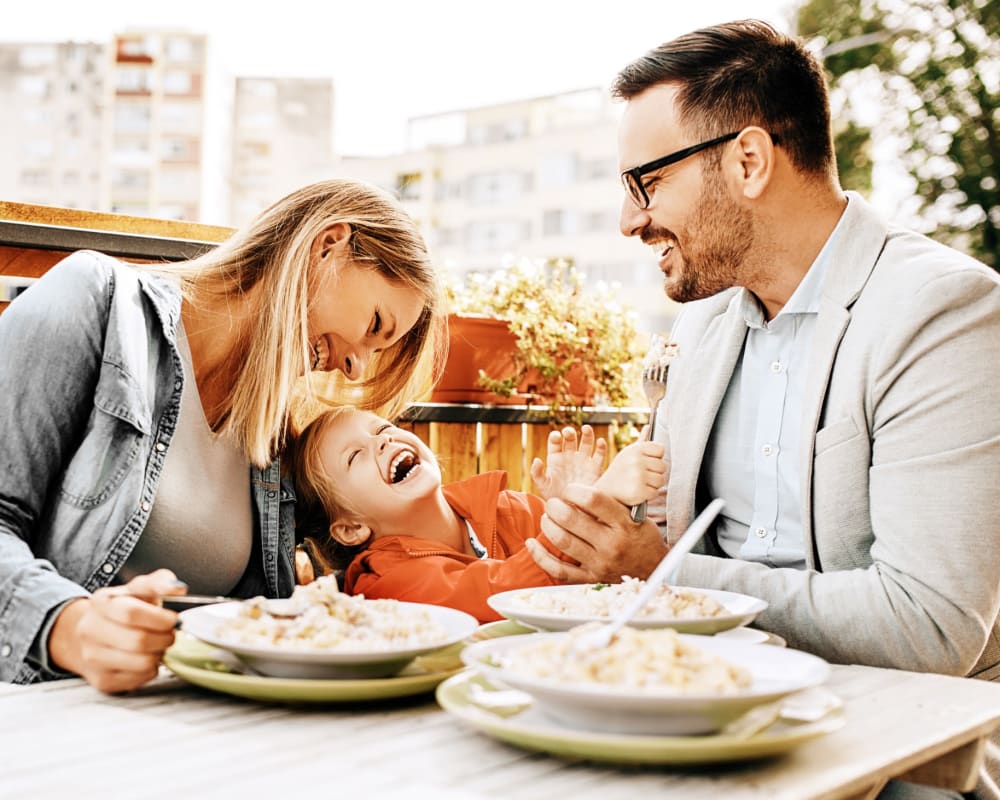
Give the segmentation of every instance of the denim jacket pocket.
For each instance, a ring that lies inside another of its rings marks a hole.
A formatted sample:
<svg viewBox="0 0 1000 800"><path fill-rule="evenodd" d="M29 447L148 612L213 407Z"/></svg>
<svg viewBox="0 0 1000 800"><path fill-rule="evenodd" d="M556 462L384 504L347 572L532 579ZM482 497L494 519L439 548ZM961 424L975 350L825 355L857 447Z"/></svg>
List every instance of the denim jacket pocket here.
<svg viewBox="0 0 1000 800"><path fill-rule="evenodd" d="M95 392L94 404L83 439L68 463L59 493L64 501L81 508L93 508L106 501L120 485L143 449L143 442L153 426L148 403L135 381L113 364L104 363Z"/></svg>

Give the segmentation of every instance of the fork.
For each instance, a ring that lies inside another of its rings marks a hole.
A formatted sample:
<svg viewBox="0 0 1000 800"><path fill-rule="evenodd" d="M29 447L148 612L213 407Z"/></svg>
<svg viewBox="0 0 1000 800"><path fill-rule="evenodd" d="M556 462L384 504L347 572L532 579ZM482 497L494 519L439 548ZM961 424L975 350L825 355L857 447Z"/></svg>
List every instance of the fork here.
<svg viewBox="0 0 1000 800"><path fill-rule="evenodd" d="M646 440L652 439L656 421L658 406L665 396L667 375L669 364L656 364L658 365L644 367L642 374L643 391L650 406L650 413L647 430ZM647 515L647 502L643 501L630 509L630 517L633 522L644 522Z"/></svg>

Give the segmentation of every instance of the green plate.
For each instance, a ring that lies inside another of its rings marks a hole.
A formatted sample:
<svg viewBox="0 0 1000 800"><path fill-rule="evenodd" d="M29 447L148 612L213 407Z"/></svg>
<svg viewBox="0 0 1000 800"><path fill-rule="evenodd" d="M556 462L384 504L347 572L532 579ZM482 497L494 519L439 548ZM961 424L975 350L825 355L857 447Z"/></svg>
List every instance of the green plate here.
<svg viewBox="0 0 1000 800"><path fill-rule="evenodd" d="M436 696L439 703L447 712L480 730L510 744L559 756L620 764L696 764L750 760L783 753L807 741L839 729L844 723L843 713L838 710L814 722L797 723L781 720L760 733L746 737L719 735L674 737L601 733L570 729L550 720L529 704L518 704L520 693L510 694L511 690L497 688L480 674L470 670L451 677L437 687ZM504 705L504 696L510 697L514 704Z"/></svg>
<svg viewBox="0 0 1000 800"><path fill-rule="evenodd" d="M273 702L320 703L354 703L404 697L431 691L445 679L465 669L460 657L463 642L417 658L399 674L388 678L366 679L300 679L278 678L244 674L233 666L233 657L179 630L174 643L166 652L163 662L175 675L197 686L248 699ZM533 631L505 620L480 626L469 638L469 642Z"/></svg>

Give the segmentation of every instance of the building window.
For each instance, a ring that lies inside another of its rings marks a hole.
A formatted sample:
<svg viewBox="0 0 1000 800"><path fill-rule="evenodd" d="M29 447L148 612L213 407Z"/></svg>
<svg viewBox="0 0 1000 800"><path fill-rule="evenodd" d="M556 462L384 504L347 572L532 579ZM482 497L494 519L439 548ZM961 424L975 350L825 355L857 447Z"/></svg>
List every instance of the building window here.
<svg viewBox="0 0 1000 800"><path fill-rule="evenodd" d="M151 90L149 69L142 67L121 67L116 70L115 79L116 91L120 94L149 94Z"/></svg>
<svg viewBox="0 0 1000 800"><path fill-rule="evenodd" d="M571 235L577 232L577 227L576 222L577 216L572 210L566 209L551 209L543 212L542 233L543 236L554 236Z"/></svg>
<svg viewBox="0 0 1000 800"><path fill-rule="evenodd" d="M114 112L114 128L117 133L147 133L151 127L151 108L147 105L135 105L126 103L116 105Z"/></svg>
<svg viewBox="0 0 1000 800"><path fill-rule="evenodd" d="M524 240L530 238L531 229L530 224L520 220L494 220L470 223L467 227L466 234L466 247L470 253L482 253L514 251L522 244Z"/></svg>
<svg viewBox="0 0 1000 800"><path fill-rule="evenodd" d="M469 198L473 204L486 205L509 203L516 201L524 192L528 184L524 175L519 172L506 172L504 173L488 173L470 176L468 180Z"/></svg>
<svg viewBox="0 0 1000 800"><path fill-rule="evenodd" d="M48 186L50 182L50 174L48 170L42 169L30 169L24 170L20 173L20 181L23 185L33 187Z"/></svg>
<svg viewBox="0 0 1000 800"><path fill-rule="evenodd" d="M539 183L542 189L563 187L572 184L577 180L578 164L576 155L560 153L547 155L542 159L539 170Z"/></svg>
<svg viewBox="0 0 1000 800"><path fill-rule="evenodd" d="M119 37L117 41L117 63L152 63L155 49L155 41L150 37Z"/></svg>
<svg viewBox="0 0 1000 800"><path fill-rule="evenodd" d="M163 94L178 94L187 95L196 94L195 89L197 83L195 79L197 76L192 73L182 69L168 69L163 74Z"/></svg>

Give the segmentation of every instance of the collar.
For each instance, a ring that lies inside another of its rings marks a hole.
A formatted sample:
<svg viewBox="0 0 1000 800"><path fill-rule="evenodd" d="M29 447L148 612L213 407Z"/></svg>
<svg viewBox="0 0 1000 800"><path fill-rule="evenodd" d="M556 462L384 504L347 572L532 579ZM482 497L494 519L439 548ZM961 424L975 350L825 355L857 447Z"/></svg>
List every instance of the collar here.
<svg viewBox="0 0 1000 800"><path fill-rule="evenodd" d="M848 202L835 227L791 296L773 320L767 322L764 318L763 308L754 294L744 287L738 298L739 312L750 329L765 329L778 319L795 314L818 314L828 271L847 219L850 217L848 211L855 200L848 194Z"/></svg>

